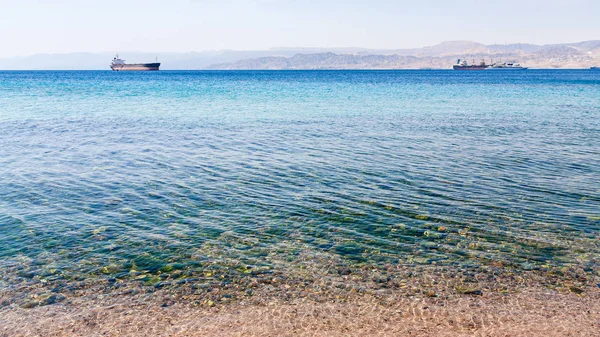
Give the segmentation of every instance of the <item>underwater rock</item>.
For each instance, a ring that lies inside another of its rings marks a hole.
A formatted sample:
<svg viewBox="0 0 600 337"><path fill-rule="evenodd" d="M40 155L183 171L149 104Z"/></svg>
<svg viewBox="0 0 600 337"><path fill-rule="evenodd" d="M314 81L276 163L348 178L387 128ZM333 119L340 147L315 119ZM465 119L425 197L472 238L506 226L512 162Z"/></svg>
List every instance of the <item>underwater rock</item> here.
<svg viewBox="0 0 600 337"><path fill-rule="evenodd" d="M466 295L483 295L483 293L480 289L474 288L470 288L457 286L456 289L458 293Z"/></svg>
<svg viewBox="0 0 600 337"><path fill-rule="evenodd" d="M573 292L574 293L579 295L584 293L584 290L580 288L573 286L569 286L569 291Z"/></svg>
<svg viewBox="0 0 600 337"><path fill-rule="evenodd" d="M61 295L49 294L45 294L38 297L38 302L40 306L48 305L56 303L59 299L59 296Z"/></svg>
<svg viewBox="0 0 600 337"><path fill-rule="evenodd" d="M437 297L438 295L433 291L427 291L425 295L428 297Z"/></svg>
<svg viewBox="0 0 600 337"><path fill-rule="evenodd" d="M339 268L338 270L338 274L342 276L349 275L350 275L352 271L351 270L350 268L344 267L343 268Z"/></svg>
<svg viewBox="0 0 600 337"><path fill-rule="evenodd" d="M171 283L167 282L162 281L164 282L159 282L154 285L154 286L156 289L160 289L170 284Z"/></svg>
<svg viewBox="0 0 600 337"><path fill-rule="evenodd" d="M38 302L29 300L27 300L20 304L20 307L24 309L30 309L35 307L39 305Z"/></svg>

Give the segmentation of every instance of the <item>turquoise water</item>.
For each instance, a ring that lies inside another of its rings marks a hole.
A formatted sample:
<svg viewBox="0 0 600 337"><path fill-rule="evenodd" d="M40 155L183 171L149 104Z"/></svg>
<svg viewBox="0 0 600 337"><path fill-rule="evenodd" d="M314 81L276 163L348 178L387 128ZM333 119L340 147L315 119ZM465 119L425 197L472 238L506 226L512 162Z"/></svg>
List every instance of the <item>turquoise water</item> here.
<svg viewBox="0 0 600 337"><path fill-rule="evenodd" d="M152 284L150 275L176 273L185 277L224 267L243 274L261 268L292 269L299 258L310 254L337 257L350 264L479 265L498 263L524 270L576 267L595 274L600 261L600 72L533 70L521 72L384 71L179 72L127 73L99 72L0 72L0 269L0 288L9 289L40 281L67 284L81 279L128 278L143 273Z"/></svg>

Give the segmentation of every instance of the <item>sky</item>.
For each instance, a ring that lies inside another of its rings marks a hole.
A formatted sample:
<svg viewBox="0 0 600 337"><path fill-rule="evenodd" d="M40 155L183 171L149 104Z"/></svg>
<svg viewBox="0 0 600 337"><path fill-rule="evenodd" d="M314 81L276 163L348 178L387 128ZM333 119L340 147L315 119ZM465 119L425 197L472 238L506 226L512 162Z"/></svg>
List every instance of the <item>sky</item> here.
<svg viewBox="0 0 600 337"><path fill-rule="evenodd" d="M133 0L0 0L0 57L23 56L41 53L99 52L133 51L148 52L182 52L230 49L235 50L261 50L279 47L361 47L377 49L415 48L452 40L469 40L488 44L521 43L545 44L600 39L600 0L520 0L479 1L423 0L406 1L398 0Z"/></svg>

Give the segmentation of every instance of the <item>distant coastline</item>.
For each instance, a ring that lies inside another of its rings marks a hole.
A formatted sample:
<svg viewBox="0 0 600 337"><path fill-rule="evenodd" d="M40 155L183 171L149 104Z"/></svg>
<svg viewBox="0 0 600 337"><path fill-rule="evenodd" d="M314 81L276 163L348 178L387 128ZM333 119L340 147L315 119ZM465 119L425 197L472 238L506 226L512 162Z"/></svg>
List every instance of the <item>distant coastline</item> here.
<svg viewBox="0 0 600 337"><path fill-rule="evenodd" d="M600 65L600 40L546 45L534 45L525 43L502 45L489 45L468 41L452 41L422 48L385 50L361 48L281 48L259 51L234 51L230 50L180 53L159 53L121 52L130 60L154 59L159 54L162 63L161 70L263 70L356 69L451 69L458 58L474 61L499 62L516 61L532 69L586 69ZM115 52L99 53L39 54L21 57L0 58L0 70L106 70Z"/></svg>
<svg viewBox="0 0 600 337"><path fill-rule="evenodd" d="M232 62L213 65L209 69L315 69L451 69L458 57L474 62L484 60L489 63L500 62L518 62L530 68L543 69L588 69L593 66L600 63L600 41L588 41L570 44L545 45L541 46L526 44L496 45L485 45L468 41L445 42L435 46L416 49L381 51L374 51L368 50L351 53L343 53L327 52L306 54L300 53L290 57L282 56L271 56L247 59Z"/></svg>

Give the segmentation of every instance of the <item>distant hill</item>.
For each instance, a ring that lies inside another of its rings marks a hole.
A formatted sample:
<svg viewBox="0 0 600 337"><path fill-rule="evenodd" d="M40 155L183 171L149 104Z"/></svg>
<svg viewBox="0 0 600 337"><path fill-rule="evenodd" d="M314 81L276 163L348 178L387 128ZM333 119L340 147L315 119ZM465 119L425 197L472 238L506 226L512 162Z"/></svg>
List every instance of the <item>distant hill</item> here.
<svg viewBox="0 0 600 337"><path fill-rule="evenodd" d="M529 44L487 45L469 41L451 41L421 48L407 49L370 49L357 47L339 48L274 48L269 50L247 51L224 50L220 51L178 53L159 53L121 52L120 56L129 62L153 62L157 56L163 70L229 69L407 69L430 68L451 68L458 58L478 61L482 59L498 61L518 61L530 67L539 68L583 68L600 64L600 40L574 43L555 44L542 46ZM0 70L107 70L114 53L96 53L40 54L23 57L0 58Z"/></svg>
<svg viewBox="0 0 600 337"><path fill-rule="evenodd" d="M530 44L486 45L469 41L451 41L432 46L416 49L385 50L358 50L352 53L336 53L328 52L305 54L299 54L289 57L276 57L272 56L240 60L233 62L212 65L209 69L321 69L419 69L423 68L448 69L460 58L478 62L483 59L489 62L503 62L516 61L531 68L587 68L594 65L600 64L600 41L588 41L582 42L539 46Z"/></svg>
<svg viewBox="0 0 600 337"><path fill-rule="evenodd" d="M445 67L450 60L444 61L438 58L394 55L366 55L346 54L324 53L317 53L313 54L298 54L292 57L265 57L253 59L247 59L228 64L215 65L210 69L267 69L271 70L286 69L381 69L404 68L434 67L439 68Z"/></svg>
<svg viewBox="0 0 600 337"><path fill-rule="evenodd" d="M119 56L130 63L153 62L157 58L162 64L160 69L169 70L179 69L184 70L205 69L214 63L233 62L246 58L254 58L272 55L291 56L297 54L301 50L291 50L287 52L257 51L231 51L225 50L221 51L174 53L119 52ZM79 53L57 54L39 54L22 57L0 58L0 70L109 70L109 64L116 53L107 52L103 53Z"/></svg>
<svg viewBox="0 0 600 337"><path fill-rule="evenodd" d="M305 51L305 49L291 49L285 50L241 51L226 50L199 52L177 53L119 52L119 56L129 63L148 62L154 62L156 58L162 63L161 70L189 70L206 69L210 66L217 63L234 62L243 59L277 55L289 57ZM22 57L0 58L0 70L110 70L109 65L116 53L108 52L102 53L78 53L56 54L38 54ZM312 51L322 51L317 48Z"/></svg>

